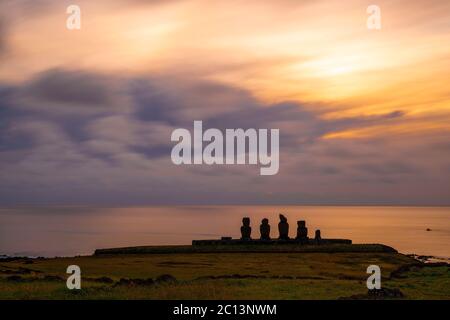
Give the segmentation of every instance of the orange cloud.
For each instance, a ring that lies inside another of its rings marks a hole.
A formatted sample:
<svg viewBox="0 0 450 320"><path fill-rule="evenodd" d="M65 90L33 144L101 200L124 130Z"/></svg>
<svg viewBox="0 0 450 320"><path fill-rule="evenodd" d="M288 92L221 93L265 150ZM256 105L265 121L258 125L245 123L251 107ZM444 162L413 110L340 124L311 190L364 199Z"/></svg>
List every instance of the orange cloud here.
<svg viewBox="0 0 450 320"><path fill-rule="evenodd" d="M265 1L221 1L191 0L183 1L156 2L151 5L130 1L104 2L81 1L82 17L82 31L69 31L65 29L66 14L60 4L48 5L37 14L26 18L12 15L8 29L9 54L0 66L0 81L23 81L38 72L57 67L137 74L166 73L220 81L249 91L257 98L267 103L291 100L303 103L323 117L328 118L381 114L399 110L422 119L418 125L415 121L408 126L417 130L447 130L446 124L434 124L426 115L439 113L446 117L450 114L449 106L450 38L447 13L450 9L448 1L423 1L422 5L401 1L379 1L382 17L382 29L376 32L366 29L367 1ZM326 137L352 137L382 133L385 129L366 128L354 133L338 133ZM399 122L396 129L389 128L389 132L403 132L408 125Z"/></svg>

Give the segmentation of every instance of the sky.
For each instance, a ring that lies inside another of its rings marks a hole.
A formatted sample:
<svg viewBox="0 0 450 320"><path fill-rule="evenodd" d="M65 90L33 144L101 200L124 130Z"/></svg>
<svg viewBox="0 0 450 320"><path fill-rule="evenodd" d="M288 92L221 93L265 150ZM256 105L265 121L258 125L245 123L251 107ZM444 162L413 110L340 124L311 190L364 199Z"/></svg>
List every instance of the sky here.
<svg viewBox="0 0 450 320"><path fill-rule="evenodd" d="M0 5L0 205L56 204L97 205L188 204L239 204L450 205L450 2L446 0L393 1L281 0L274 1L158 0L101 0L97 1L1 0ZM192 129L194 120L202 120L205 128L280 128L280 169L276 176L260 176L258 167L250 165L212 166L205 165L175 166L171 160L171 132L177 128ZM75 3L81 8L81 30L68 30L66 7ZM379 6L381 14L381 30L367 29L367 7L372 4Z"/></svg>

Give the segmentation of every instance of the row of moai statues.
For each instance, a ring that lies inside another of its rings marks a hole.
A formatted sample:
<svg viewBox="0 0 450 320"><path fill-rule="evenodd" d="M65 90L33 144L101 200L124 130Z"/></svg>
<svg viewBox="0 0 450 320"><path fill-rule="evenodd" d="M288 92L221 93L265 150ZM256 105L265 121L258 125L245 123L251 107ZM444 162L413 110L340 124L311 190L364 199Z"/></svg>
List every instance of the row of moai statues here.
<svg viewBox="0 0 450 320"><path fill-rule="evenodd" d="M283 240L289 240L289 225L287 219L284 215L280 214L279 216L280 220L278 227L279 235L278 239ZM297 235L295 239L301 242L307 242L309 238L308 237L308 230L306 226L306 221L302 220L297 222ZM260 240L271 240L270 233L271 228L269 224L269 220L267 218L263 218L260 227ZM244 217L242 221L244 223L241 227L241 240L250 240L251 236L250 217ZM315 240L320 241L321 239L321 235L320 230L315 230Z"/></svg>

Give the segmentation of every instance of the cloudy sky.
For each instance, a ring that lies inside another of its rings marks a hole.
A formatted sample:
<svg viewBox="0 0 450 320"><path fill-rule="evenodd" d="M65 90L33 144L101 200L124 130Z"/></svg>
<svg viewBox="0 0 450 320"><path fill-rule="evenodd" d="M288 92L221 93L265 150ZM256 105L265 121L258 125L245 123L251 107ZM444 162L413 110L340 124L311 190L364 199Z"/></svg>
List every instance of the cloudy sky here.
<svg viewBox="0 0 450 320"><path fill-rule="evenodd" d="M159 0L102 0L98 1L2 0L0 4L0 205L45 204L85 204L120 205L147 204L377 204L450 205L450 4L449 0L347 1L276 0L271 1ZM170 159L172 130L182 127L192 129L193 120L203 120L205 128L280 128L280 172L274 176L260 176L257 166L175 166ZM381 8L382 30L368 30L366 8L372 3ZM75 3L81 7L81 30L68 30L66 7Z"/></svg>

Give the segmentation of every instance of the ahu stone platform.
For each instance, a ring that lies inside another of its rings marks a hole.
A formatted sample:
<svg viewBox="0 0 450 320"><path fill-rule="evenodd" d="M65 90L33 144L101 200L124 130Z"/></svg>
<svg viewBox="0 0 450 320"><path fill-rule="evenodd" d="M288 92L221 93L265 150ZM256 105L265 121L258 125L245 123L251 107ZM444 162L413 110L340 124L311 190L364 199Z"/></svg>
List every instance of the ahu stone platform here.
<svg viewBox="0 0 450 320"><path fill-rule="evenodd" d="M270 238L271 227L267 218L262 219L259 229L260 233L259 239L254 239L251 237L252 229L249 216L242 219L242 225L240 229L241 233L241 239L233 239L230 237L223 237L217 240L192 240L192 246L210 245L264 245L283 244L306 245L319 245L342 244L352 244L352 241L348 239L325 239L321 237L321 232L319 229L315 230L314 238L309 238L305 220L301 220L297 221L296 236L294 239L289 236L289 226L288 219L282 214L278 215L280 220L278 224L278 234L277 238Z"/></svg>
<svg viewBox="0 0 450 320"><path fill-rule="evenodd" d="M292 253L394 253L398 252L394 248L380 244L336 244L308 245L303 245L293 242L289 242L281 244L277 240L266 245L259 243L254 245L250 242L246 242L240 245L207 244L203 241L201 245L184 245L162 246L145 246L99 249L95 250L95 255L140 254L230 254L234 253L238 254L249 253L262 253L267 254Z"/></svg>
<svg viewBox="0 0 450 320"><path fill-rule="evenodd" d="M193 240L192 243L193 246L211 245L319 245L342 244L352 244L352 240L346 239L322 239L318 240L314 239L272 239L268 240L252 239L248 239L244 240L240 239L234 239L226 237L221 238L223 239L203 240Z"/></svg>
<svg viewBox="0 0 450 320"><path fill-rule="evenodd" d="M304 220L297 221L296 233L292 232L290 236L288 219L283 215L279 215L280 220L278 224L278 234L276 238L271 238L271 227L267 218L262 219L259 229L258 239L252 238L252 230L250 218L245 216L242 220L241 233L241 239L233 239L230 237L222 237L221 239L203 240L193 240L191 245L153 246L145 246L103 249L97 249L94 255L121 254L151 254L204 253L326 253L349 252L357 253L372 252L385 252L392 253L398 251L388 246L380 244L353 244L351 239L332 239L322 238L320 229L315 230L313 239L308 237L308 229Z"/></svg>

